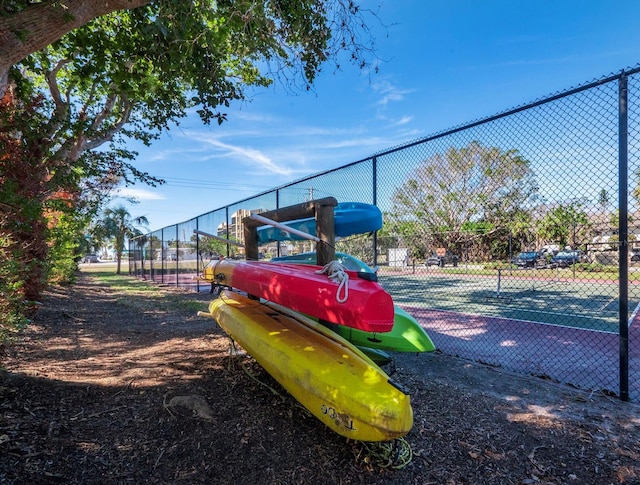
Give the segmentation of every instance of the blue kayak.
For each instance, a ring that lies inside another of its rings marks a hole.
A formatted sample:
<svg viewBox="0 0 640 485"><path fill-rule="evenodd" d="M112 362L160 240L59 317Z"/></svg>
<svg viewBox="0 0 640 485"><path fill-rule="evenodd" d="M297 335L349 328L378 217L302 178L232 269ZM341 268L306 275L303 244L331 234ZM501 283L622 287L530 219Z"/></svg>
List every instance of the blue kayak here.
<svg viewBox="0 0 640 485"><path fill-rule="evenodd" d="M376 205L354 202L344 202L337 205L334 210L334 229L336 237L346 237L357 234L367 233L379 230L382 226L382 213ZM263 226L258 228L258 244L261 245L276 241L303 240L302 237L271 226ZM316 223L315 218L308 218L282 222L292 228L316 236Z"/></svg>

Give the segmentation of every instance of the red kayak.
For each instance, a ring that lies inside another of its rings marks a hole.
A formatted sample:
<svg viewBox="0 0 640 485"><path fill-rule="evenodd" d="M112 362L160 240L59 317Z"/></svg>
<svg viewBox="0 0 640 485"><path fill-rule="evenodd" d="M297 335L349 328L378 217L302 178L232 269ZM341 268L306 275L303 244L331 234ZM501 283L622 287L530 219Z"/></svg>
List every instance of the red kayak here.
<svg viewBox="0 0 640 485"><path fill-rule="evenodd" d="M299 312L333 323L369 332L390 332L394 322L394 306L391 296L377 282L359 278L358 272L342 269L338 279L330 279L327 274L319 274L323 267L314 265L298 264L284 264L254 261L222 260L211 264L206 268L202 279L238 289L252 295L270 301Z"/></svg>

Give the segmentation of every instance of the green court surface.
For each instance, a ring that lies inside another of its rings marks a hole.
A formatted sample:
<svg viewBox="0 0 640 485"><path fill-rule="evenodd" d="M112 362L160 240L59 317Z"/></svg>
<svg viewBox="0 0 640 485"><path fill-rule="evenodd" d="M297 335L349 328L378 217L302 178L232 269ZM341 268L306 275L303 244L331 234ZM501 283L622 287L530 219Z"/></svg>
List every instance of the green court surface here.
<svg viewBox="0 0 640 485"><path fill-rule="evenodd" d="M514 269L493 270L493 274L466 272L457 273L438 270L431 270L398 274L380 274L380 281L398 304L406 304L439 310L459 312L573 327L618 333L619 324L619 289L617 281L591 278L587 275L576 278L571 270L546 271ZM626 321L630 324L640 303L640 285L632 283L629 287L629 309Z"/></svg>

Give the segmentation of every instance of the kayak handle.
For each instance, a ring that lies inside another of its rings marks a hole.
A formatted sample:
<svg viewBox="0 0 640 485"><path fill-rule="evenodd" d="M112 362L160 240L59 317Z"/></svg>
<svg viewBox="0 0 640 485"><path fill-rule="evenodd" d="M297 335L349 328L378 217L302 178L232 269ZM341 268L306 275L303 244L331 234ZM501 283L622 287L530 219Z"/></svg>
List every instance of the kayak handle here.
<svg viewBox="0 0 640 485"><path fill-rule="evenodd" d="M367 281L376 282L378 281L378 277L376 273L365 272L361 271L357 271L357 274L358 278L362 279Z"/></svg>

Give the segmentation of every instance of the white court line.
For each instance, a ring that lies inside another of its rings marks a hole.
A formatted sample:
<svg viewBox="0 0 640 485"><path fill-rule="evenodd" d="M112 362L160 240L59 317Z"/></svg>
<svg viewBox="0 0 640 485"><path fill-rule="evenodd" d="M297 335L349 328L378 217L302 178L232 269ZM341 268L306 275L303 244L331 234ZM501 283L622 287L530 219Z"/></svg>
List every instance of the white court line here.
<svg viewBox="0 0 640 485"><path fill-rule="evenodd" d="M628 322L628 326L632 326L631 325L634 320L640 309L640 302L639 302L633 312Z"/></svg>
<svg viewBox="0 0 640 485"><path fill-rule="evenodd" d="M607 330L600 330L589 328L577 327L573 325L560 325L556 323L539 322L535 320L525 320L521 318L516 318L502 317L495 315L488 315L485 313L469 313L452 310L444 310L437 308L429 307L422 309L436 312L449 313L454 313L458 315L470 315L476 317L487 318L491 318L495 320L502 320L512 322L533 323L537 325L545 325L551 327L555 327L568 328L572 330L579 330L587 332L606 333L618 335L618 332L614 332ZM557 313L546 312L552 315L557 315ZM404 306L413 306L404 304ZM583 319L587 317L579 317Z"/></svg>
<svg viewBox="0 0 640 485"><path fill-rule="evenodd" d="M613 302L617 300L617 297L613 297L608 301L603 305L603 306L598 309L598 311L602 311L603 310Z"/></svg>

